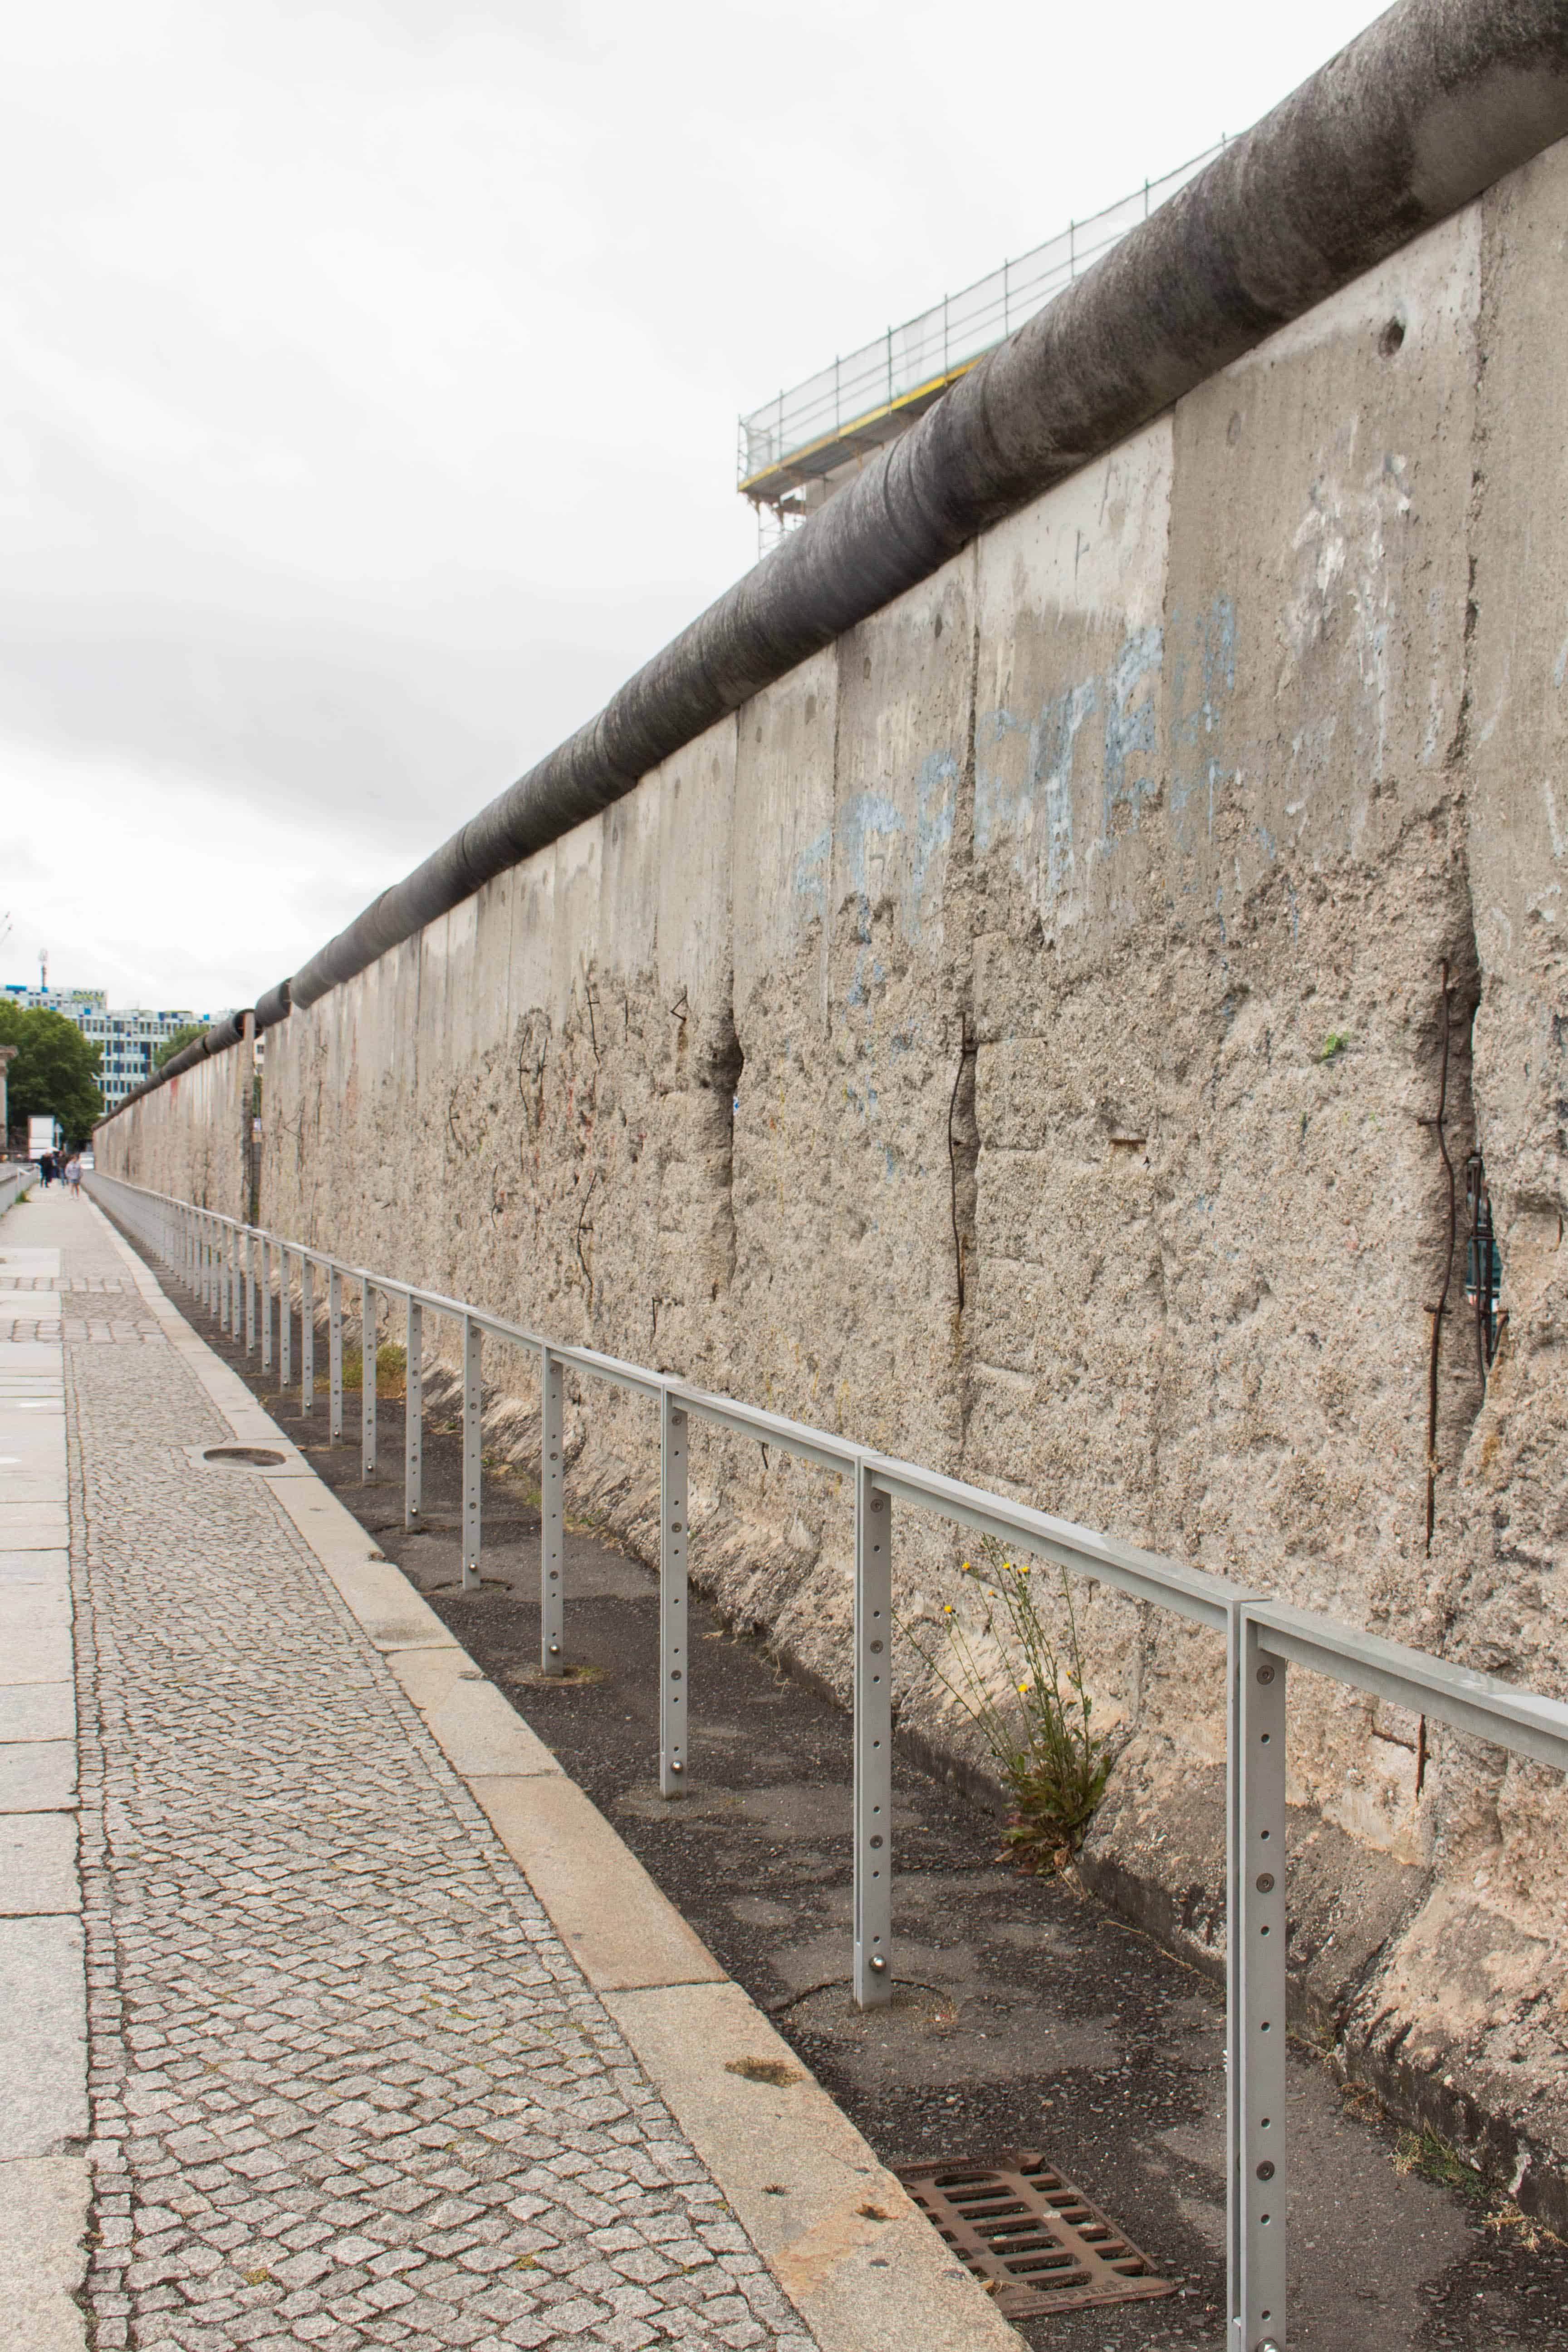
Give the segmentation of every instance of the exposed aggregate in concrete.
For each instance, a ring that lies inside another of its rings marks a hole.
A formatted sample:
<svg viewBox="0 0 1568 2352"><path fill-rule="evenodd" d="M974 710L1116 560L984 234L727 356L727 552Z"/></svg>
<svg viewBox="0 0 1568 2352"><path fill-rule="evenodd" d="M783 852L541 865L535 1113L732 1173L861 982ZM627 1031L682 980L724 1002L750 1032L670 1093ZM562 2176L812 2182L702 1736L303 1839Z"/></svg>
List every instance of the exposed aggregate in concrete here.
<svg viewBox="0 0 1568 2352"><path fill-rule="evenodd" d="M373 2347L687 2345L811 2352L811 2342L480 1815L261 1486L192 1469L183 1449L226 1433L174 1351L153 1356L140 1333L132 1345L68 1344L83 1726L83 1872L89 1947L96 2227L88 2293L99 2345L153 2352L225 2352L249 2343L346 2352Z"/></svg>

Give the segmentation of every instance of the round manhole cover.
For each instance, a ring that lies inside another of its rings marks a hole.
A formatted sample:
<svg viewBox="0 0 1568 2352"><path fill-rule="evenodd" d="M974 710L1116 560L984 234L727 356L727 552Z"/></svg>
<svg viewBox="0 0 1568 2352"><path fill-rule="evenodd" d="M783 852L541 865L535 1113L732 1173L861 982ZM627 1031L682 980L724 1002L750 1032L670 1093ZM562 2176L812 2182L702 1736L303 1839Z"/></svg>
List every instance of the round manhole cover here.
<svg viewBox="0 0 1568 2352"><path fill-rule="evenodd" d="M204 1450L203 1460L216 1466L274 1467L283 1466L287 1458L284 1454L273 1449L257 1446L234 1445L215 1447Z"/></svg>

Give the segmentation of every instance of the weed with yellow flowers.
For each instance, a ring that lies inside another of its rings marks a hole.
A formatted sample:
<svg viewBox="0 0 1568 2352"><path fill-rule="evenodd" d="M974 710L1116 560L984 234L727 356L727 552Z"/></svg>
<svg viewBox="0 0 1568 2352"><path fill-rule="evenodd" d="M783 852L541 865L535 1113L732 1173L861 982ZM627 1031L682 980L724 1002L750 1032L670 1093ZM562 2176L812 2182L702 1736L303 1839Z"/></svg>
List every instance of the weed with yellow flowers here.
<svg viewBox="0 0 1568 2352"><path fill-rule="evenodd" d="M1058 1570L1066 1632L1058 1639L1045 1618L1035 1588L1036 1563L1008 1559L994 1537L982 1538L983 1569L964 1560L962 1571L979 1597L978 1623L973 1627L952 1603L942 1604L940 1645L931 1640L930 1620L900 1629L981 1734L1015 1805L1007 1827L1006 1858L1029 1872L1052 1873L1070 1864L1104 1791L1111 1762L1105 1739L1092 1730L1092 1702L1085 1684L1082 1653L1069 1580Z"/></svg>

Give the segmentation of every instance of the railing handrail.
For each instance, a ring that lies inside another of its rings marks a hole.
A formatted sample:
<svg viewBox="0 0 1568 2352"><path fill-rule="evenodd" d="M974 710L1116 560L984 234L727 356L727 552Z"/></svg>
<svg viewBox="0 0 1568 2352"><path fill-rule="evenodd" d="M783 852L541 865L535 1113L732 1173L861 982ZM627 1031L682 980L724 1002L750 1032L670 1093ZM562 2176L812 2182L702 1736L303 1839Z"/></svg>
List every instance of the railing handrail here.
<svg viewBox="0 0 1568 2352"><path fill-rule="evenodd" d="M740 417L741 481L743 486L822 441L829 441L929 382L935 382L973 362L1043 309L1125 235L1194 177L1228 143L1223 138L1215 145L1029 248L773 395Z"/></svg>
<svg viewBox="0 0 1568 2352"><path fill-rule="evenodd" d="M1046 1559L1220 1631L1238 1605L1272 1628L1296 1661L1356 1688L1375 1689L1396 1678L1421 1697L1397 1700L1506 1748L1534 1743L1523 1751L1568 1772L1568 1704L1238 1585L1235 1580L1053 1516L1032 1506L884 1454L880 1449L698 1387L684 1379L541 1333L475 1304L373 1269L216 1211L202 1208L204 1217L240 1237L262 1241L354 1284L473 1326L506 1343L542 1352L589 1376L656 1398L666 1391L702 1418L847 1475L863 1461L880 1491L983 1532L1028 1542ZM114 1183L176 1210L200 1206L95 1171L89 1183Z"/></svg>
<svg viewBox="0 0 1568 2352"><path fill-rule="evenodd" d="M405 1523L422 1523L423 1313L445 1315L462 1327L462 1573L465 1589L479 1580L482 1467L480 1345L483 1334L539 1352L541 1374L541 1670L565 1671L563 1368L656 1398L660 1414L659 1663L660 1789L670 1797L685 1789L687 1706L687 1428L692 1415L850 1476L854 1499L853 1730L854 1992L863 2009L891 1998L892 1501L938 1514L1226 1633L1226 1648L1227 2345L1241 2352L1282 2352L1286 2340L1287 1666L1295 1664L1557 1769L1568 1771L1568 1704L1238 1586L1215 1575L777 1413L706 1391L677 1376L550 1339L474 1305L361 1266L215 1211L95 1172L90 1181L153 1208L123 1211L133 1229L147 1230L233 1335L271 1365L273 1252L281 1298L290 1302L289 1256L300 1259L301 1411L312 1402L315 1327L310 1268L329 1275L330 1438L342 1438L342 1282L359 1286L362 1300L362 1416L364 1475L374 1473L376 1442L375 1297L402 1297L407 1308ZM281 1377L288 1384L291 1315L279 1318Z"/></svg>

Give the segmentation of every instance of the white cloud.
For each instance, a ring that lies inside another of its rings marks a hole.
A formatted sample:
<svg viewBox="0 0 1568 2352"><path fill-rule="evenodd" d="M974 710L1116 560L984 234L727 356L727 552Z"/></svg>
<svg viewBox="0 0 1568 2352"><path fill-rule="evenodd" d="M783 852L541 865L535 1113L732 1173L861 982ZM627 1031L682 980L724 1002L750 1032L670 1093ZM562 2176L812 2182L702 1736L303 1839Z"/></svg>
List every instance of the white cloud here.
<svg viewBox="0 0 1568 2352"><path fill-rule="evenodd" d="M0 127L0 777L9 833L20 793L30 866L8 865L17 938L50 935L58 974L169 1000L252 996L557 740L753 559L755 524L732 490L735 413L1258 114L1376 12L1363 0L1335 0L1310 16L1210 0L1195 15L1128 0L1113 14L1006 5L979 18L868 0L694 0L675 13L607 0L593 11L522 11L452 0L148 0L137 9L79 0L11 27Z"/></svg>

